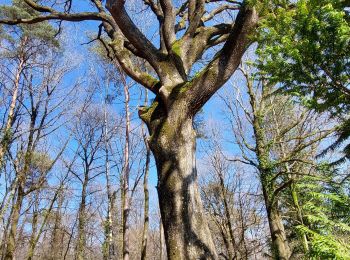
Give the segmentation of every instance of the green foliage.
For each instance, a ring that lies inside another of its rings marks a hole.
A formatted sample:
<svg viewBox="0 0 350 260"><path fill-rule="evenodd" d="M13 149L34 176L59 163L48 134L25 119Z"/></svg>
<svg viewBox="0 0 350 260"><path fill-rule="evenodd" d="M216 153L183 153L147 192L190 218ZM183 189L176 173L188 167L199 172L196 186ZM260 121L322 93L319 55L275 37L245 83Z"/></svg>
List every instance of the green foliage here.
<svg viewBox="0 0 350 260"><path fill-rule="evenodd" d="M312 93L315 101L313 104L316 109L342 109L344 103L349 103L345 96L340 89L340 86L349 87L350 27L347 21L345 12L341 6L340 1L323 0L319 1L311 0L300 0L294 8L276 8L274 12L268 16L261 22L258 53L260 57L260 68L262 72L276 82L281 82L286 89L302 95L307 95Z"/></svg>
<svg viewBox="0 0 350 260"><path fill-rule="evenodd" d="M350 34L349 17L345 10L346 1L336 0L299 0L296 4L287 8L283 7L277 7L263 19L260 25L258 40L259 44L257 51L259 58L258 65L261 77L266 78L279 85L281 89L297 97L303 105L318 111L328 111L334 116L339 117L343 122L344 128L339 128L340 139L331 147L333 149L343 143L350 135L350 131L341 131L350 124L347 118L350 109L350 82L349 78L350 66Z"/></svg>
<svg viewBox="0 0 350 260"><path fill-rule="evenodd" d="M308 237L310 248L309 255L310 259L350 259L350 246L348 242L350 235L350 199L344 186L336 184L332 180L331 174L327 170L324 174L322 182L317 178L309 176L304 178L297 184L303 213L305 220L304 225L299 225L295 228L299 234L304 234Z"/></svg>
<svg viewBox="0 0 350 260"><path fill-rule="evenodd" d="M39 152L33 152L31 155L31 166L30 164L31 169L33 172L36 171L40 173L41 174L45 174L51 167L53 162L51 158L47 153Z"/></svg>
<svg viewBox="0 0 350 260"><path fill-rule="evenodd" d="M47 21L33 24L25 24L17 25L15 29L19 30L18 34L24 37L26 36L33 39L41 40L56 47L60 46L56 38L55 40L56 31ZM10 19L14 20L20 18L28 19L38 15L39 13L34 10L26 5L23 1L19 0L13 0L13 5L9 6L4 5L0 6L0 19ZM2 32L1 35L2 38L5 38L10 41L16 41L17 39L10 35ZM10 28L14 28L13 26ZM5 30L1 29L1 31Z"/></svg>

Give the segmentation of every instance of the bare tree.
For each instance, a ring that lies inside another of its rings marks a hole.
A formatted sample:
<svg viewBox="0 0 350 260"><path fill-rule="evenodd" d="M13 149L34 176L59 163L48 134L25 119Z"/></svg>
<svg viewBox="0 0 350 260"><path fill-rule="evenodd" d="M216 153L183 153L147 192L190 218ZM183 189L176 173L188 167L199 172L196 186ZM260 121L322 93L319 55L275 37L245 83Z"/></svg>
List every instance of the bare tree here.
<svg viewBox="0 0 350 260"><path fill-rule="evenodd" d="M333 129L322 121L320 115L294 104L287 97L275 94L275 86L264 80L257 81L253 78L251 65L243 65L240 70L243 77L242 84L246 86L246 91L243 95L237 87L234 101L227 96L223 98L228 110L229 118L236 142L241 151L241 155L230 160L240 162L255 168L259 176L269 224L272 243L272 252L275 258L282 259L289 259L292 254L292 249L287 239L287 235L282 216L283 209L280 197L281 193L290 187L298 176L309 173L305 168L315 167L314 158L317 148L321 141L332 133Z"/></svg>
<svg viewBox="0 0 350 260"><path fill-rule="evenodd" d="M49 147L44 145L47 136L56 132L62 125L62 117L67 111L63 104L69 104L69 99L67 98L72 92L64 94L61 91L60 86L62 79L71 68L58 62L59 53L43 42L37 39L31 39L31 43L28 42L26 46L30 54L25 68L22 72L23 76L23 97L20 101L20 106L23 111L20 117L16 118L19 120L19 128L13 137L11 142L16 141L17 145L14 149L6 151L9 153L9 166L12 166L12 176L7 176L10 183L8 195L3 198L3 202L2 215L6 212L8 203L11 201L12 207L8 217L8 228L6 228L4 233L6 238L3 242L4 252L4 259L11 259L14 257L16 245L16 237L20 215L25 198L32 192L42 189L46 184L47 176L61 155L67 143L64 141L58 151L48 151Z"/></svg>
<svg viewBox="0 0 350 260"><path fill-rule="evenodd" d="M144 2L153 12L159 23L160 48L156 48L153 44L139 29L133 22L126 10L125 1L119 0L108 0L105 9L100 1L92 1L96 11L92 12L71 13L73 1L68 1L68 7L61 11L52 7L43 5L31 0L24 0L28 6L37 12L31 17L20 17L0 21L6 24L35 23L47 20L65 20L70 21L97 20L102 22L100 29L104 29L111 40L110 45L116 58L126 74L155 94L156 98L151 106L140 110L139 115L147 124L150 134L150 147L155 157L159 178L158 191L169 259L202 258L218 258L204 216L197 184L195 160L195 133L193 129L193 117L207 101L232 75L241 61L241 57L252 40L249 36L257 25L258 15L254 8L245 1L241 2L234 1L211 8L209 2L190 0L176 6L172 1L166 0ZM205 52L222 43L222 47L211 59L208 64L192 77L192 70ZM231 12L239 11L234 22L215 24L215 17L224 11ZM138 57L145 60L154 70L155 78L134 65L132 57ZM177 39L180 31L184 33Z"/></svg>
<svg viewBox="0 0 350 260"><path fill-rule="evenodd" d="M249 170L235 163L228 161L224 154L222 146L223 135L223 130L214 123L206 130L207 136L203 143L205 156L202 160L203 174L200 179L202 196L206 211L210 219L210 226L216 240L216 246L220 256L226 259L259 259L263 256L262 252L266 247L266 224L264 220L263 207L263 202L259 198L258 191L259 187L258 182L253 180L249 175Z"/></svg>
<svg viewBox="0 0 350 260"><path fill-rule="evenodd" d="M2 134L0 142L0 169L2 168L4 156L6 152L10 147L12 140L12 127L15 121L17 100L19 95L20 87L20 83L21 75L25 67L28 58L27 56L31 54L26 49L28 42L29 41L28 36L24 36L20 39L17 52L18 52L17 56L18 62L13 76L12 83L12 95L4 127L0 130L2 130ZM10 74L7 70L2 73Z"/></svg>
<svg viewBox="0 0 350 260"><path fill-rule="evenodd" d="M80 201L77 216L78 220L77 227L77 237L75 257L77 259L86 259L87 228L87 223L89 218L87 209L88 205L88 197L94 190L89 190L92 180L98 177L104 172L103 165L99 160L100 158L100 153L103 147L103 120L104 122L103 114L98 109L94 109L90 107L84 108L81 112L77 114L77 120L72 130L74 134L74 138L77 143L77 153L79 160L79 166L78 170L71 168L70 171L77 179L81 185ZM79 169L83 169L82 173Z"/></svg>
<svg viewBox="0 0 350 260"><path fill-rule="evenodd" d="M157 3L150 1L145 1L157 17L159 23L160 49L156 48L137 27L132 21L125 8L125 1L114 0L107 1L108 14L100 1L92 1L97 11L93 12L70 13L75 8L68 8L64 13L31 0L24 0L27 5L39 13L29 18L22 17L0 21L7 24L32 23L48 20L65 20L69 21L98 20L102 22L102 27L111 39L110 45L113 49L113 53L126 74L154 93L156 98L151 107L141 109L139 115L147 124L150 134L150 147L155 157L159 178L158 190L169 259L202 258L217 258L217 256L203 212L197 185L194 154L195 150L195 136L192 124L193 117L213 94L229 79L239 65L242 55L251 42L249 35L254 29L258 20L257 11L245 2L234 2L220 5L209 12L204 1L191 0L177 7L170 1L162 0ZM223 47L199 73L192 77L191 73L193 66L202 56L204 52L222 43ZM133 65L132 55L146 60L154 70L157 79ZM235 22L214 24L216 16L224 11L232 12L239 11ZM178 40L176 34L180 31L185 31Z"/></svg>
<svg viewBox="0 0 350 260"><path fill-rule="evenodd" d="M31 260L33 259L35 250L37 246L39 240L43 232L45 227L51 216L53 209L54 205L59 198L62 194L66 180L68 176L68 171L67 173L61 180L58 186L54 192L52 198L49 202L48 207L44 209L45 213L41 224L38 231L37 228L38 221L39 215L39 209L38 211L39 205L38 205L41 201L36 195L35 206L32 219L32 232L29 243L29 247L27 256L27 260ZM55 251L52 255L55 260L55 258L56 254ZM38 195L40 195L38 191L34 192ZM58 246L56 245L55 244L54 248ZM58 221L58 219L55 220Z"/></svg>

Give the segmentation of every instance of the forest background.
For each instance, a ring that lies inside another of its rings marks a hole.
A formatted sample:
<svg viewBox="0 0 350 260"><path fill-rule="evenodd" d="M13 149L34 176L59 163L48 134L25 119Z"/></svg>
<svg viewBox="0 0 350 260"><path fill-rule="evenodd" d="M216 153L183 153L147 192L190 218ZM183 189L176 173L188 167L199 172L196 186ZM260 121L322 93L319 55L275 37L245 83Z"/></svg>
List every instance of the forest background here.
<svg viewBox="0 0 350 260"><path fill-rule="evenodd" d="M5 259L171 259L181 255L180 259L193 259L203 253L207 258L238 259L350 259L350 213L348 157L350 149L347 142L349 134L348 106L350 97L349 82L349 1L244 1L208 2L202 18L209 27L218 22L234 23L240 10L258 10L260 19L241 58L237 59L237 69L203 107L195 107L196 112L190 122L195 132L196 156L199 192L203 207L204 222L212 239L179 236L184 241L202 241L204 245L195 249L181 245L183 252L174 252L171 236L177 233L172 230L166 207L163 203L163 228L158 197L171 201L163 192L162 171L158 172L152 153L157 151L150 141L155 131L144 116L159 100L161 95L133 80L118 59L113 56L114 50L102 21L62 22L59 17L38 23L15 20L39 17L44 13L54 13L44 8L55 8L65 15L87 12L105 2L97 1L28 1L1 2L0 17L5 25L1 26L0 109L1 120L0 177L1 256ZM152 1L130 1L125 4L130 17L147 38L158 47L159 30ZM210 48L194 62L192 69L186 72L187 82L195 82L227 40L227 32L208 42ZM153 64L145 61L139 53L131 62L154 77ZM185 214L176 214L173 220L188 223L199 234L195 221ZM184 17L191 8L176 0L173 4ZM173 46L172 59L177 60L182 47ZM133 46L124 42L124 48L132 52ZM187 91L180 88L173 92L177 95ZM180 28L177 36L184 36ZM184 26L179 19L178 27Z"/></svg>

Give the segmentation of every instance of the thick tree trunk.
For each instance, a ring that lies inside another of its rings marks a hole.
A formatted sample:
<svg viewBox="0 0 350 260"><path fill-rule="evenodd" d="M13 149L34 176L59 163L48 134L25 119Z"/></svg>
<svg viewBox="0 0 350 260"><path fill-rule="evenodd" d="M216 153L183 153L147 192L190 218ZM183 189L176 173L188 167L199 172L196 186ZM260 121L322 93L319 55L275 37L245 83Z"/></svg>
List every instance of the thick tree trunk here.
<svg viewBox="0 0 350 260"><path fill-rule="evenodd" d="M147 113L150 117L152 112L151 124L148 124L151 136L150 141L150 147L154 155L157 167L158 177L158 191L162 220L164 227L168 259L218 259L206 219L204 215L200 196L197 183L197 177L195 157L196 137L192 122L192 118L186 112L186 104L174 104L168 112L166 116L159 111L152 113L158 106L157 100L145 114L141 114L141 118L147 122ZM161 116L158 120L154 115Z"/></svg>

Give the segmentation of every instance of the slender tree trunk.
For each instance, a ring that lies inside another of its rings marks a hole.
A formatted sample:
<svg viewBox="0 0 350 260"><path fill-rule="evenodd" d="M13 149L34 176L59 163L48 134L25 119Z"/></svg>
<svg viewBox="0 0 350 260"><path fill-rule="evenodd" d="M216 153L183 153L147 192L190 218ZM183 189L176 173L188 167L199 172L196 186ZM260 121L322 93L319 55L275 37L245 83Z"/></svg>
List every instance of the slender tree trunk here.
<svg viewBox="0 0 350 260"><path fill-rule="evenodd" d="M240 191L238 196L239 202L239 215L241 230L241 236L240 243L241 243L240 247L243 252L241 252L241 259L244 260L248 260L248 257L251 252L250 253L247 246L246 231L247 227L246 226L246 222L244 221L247 221L243 211L243 202L244 198L242 198Z"/></svg>
<svg viewBox="0 0 350 260"><path fill-rule="evenodd" d="M291 194L294 206L296 210L297 214L298 222L299 220L300 224L304 225L304 223L302 211L299 203L297 190L296 189L296 185L294 181L293 182L290 187L291 191ZM309 249L308 240L306 234L302 234L301 237L303 246L305 253L308 253Z"/></svg>
<svg viewBox="0 0 350 260"><path fill-rule="evenodd" d="M30 240L28 253L27 260L32 260L34 255L35 249L42 234L49 218L51 217L51 213L55 202L56 202L57 198L59 195L62 186L60 186L55 193L46 212L45 216L44 214L43 220L37 233L36 229L37 231L38 213L38 209L39 205L36 206L36 211L34 212L32 228L32 235ZM53 249L50 253L50 255L55 255L54 248L51 248ZM39 191L37 195L38 197L39 195ZM39 199L38 202L39 204Z"/></svg>
<svg viewBox="0 0 350 260"><path fill-rule="evenodd" d="M229 240L234 252L229 251L229 258L232 259L237 259L238 248L235 240L235 236L233 230L233 225L231 219L231 215L228 201L227 200L227 194L225 185L224 180L224 176L223 178L222 172L218 172L218 176L220 181L220 185L222 196L223 201L224 205L224 209L225 213L226 221L225 221L228 228L229 234Z"/></svg>
<svg viewBox="0 0 350 260"><path fill-rule="evenodd" d="M10 232L8 242L6 248L5 259L7 260L14 259L15 255L16 244L16 240L17 228L18 224L23 201L25 196L25 192L24 187L25 189L26 176L29 171L32 158L33 149L34 133L34 128L37 114L33 113L31 116L30 130L29 132L27 148L24 157L24 162L23 169L17 173L18 183L16 202L13 206L10 216L11 225L10 226Z"/></svg>
<svg viewBox="0 0 350 260"><path fill-rule="evenodd" d="M146 149L146 162L144 176L144 181L143 185L144 189L144 224L143 228L142 245L141 256L141 260L145 260L147 257L147 243L148 239L149 219L149 200L148 179L149 172L150 156L150 150L149 145L148 145L146 136L144 136L145 143Z"/></svg>
<svg viewBox="0 0 350 260"><path fill-rule="evenodd" d="M76 250L76 254L75 259L78 260L84 260L84 254L86 243L86 230L85 232L86 224L86 199L87 193L88 175L86 172L82 188L81 199L81 201L78 214L78 238Z"/></svg>
<svg viewBox="0 0 350 260"><path fill-rule="evenodd" d="M220 233L224 243L226 249L227 257L224 253L220 253L220 256L224 257L226 259L233 259L232 245L229 241L228 238L229 240L225 226L224 222L223 224L219 226L220 228Z"/></svg>
<svg viewBox="0 0 350 260"><path fill-rule="evenodd" d="M296 192L296 187L294 179L297 176L293 176L289 163L288 162L284 164L285 170L288 175L289 179L293 180L290 186L291 195L293 203L297 213L297 217L301 225L302 223L303 225L303 218L301 209L299 204L297 190ZM277 115L276 111L274 107L272 107L273 116L276 127L277 134L280 135L281 130L279 129L281 128L279 123L277 119ZM309 251L308 242L307 238L305 234L302 234L301 237L304 250L305 254ZM285 145L284 147L283 142L280 142L279 147L282 154L283 158L287 158L286 152Z"/></svg>
<svg viewBox="0 0 350 260"><path fill-rule="evenodd" d="M187 106L181 102L173 105L166 115L159 113L152 113L160 105L158 100L153 103L146 113L140 113L141 118L148 123L148 127L150 131L150 147L154 155L156 163L158 175L158 187L157 185L162 220L164 227L168 259L218 259L203 209L197 183L197 175L195 158L196 134L193 128L193 123L192 119L185 110ZM151 117L150 121L147 117Z"/></svg>
<svg viewBox="0 0 350 260"><path fill-rule="evenodd" d="M110 260L115 258L115 242L113 228L113 224L114 202L114 197L111 185L110 178L109 154L109 146L108 137L109 133L108 128L107 105L107 99L105 97L104 112L104 135L105 157L105 174L106 178L107 198L108 202L106 222L105 230L105 234L106 238L104 252L104 259ZM108 96L108 91L109 81L107 81L106 86L106 97Z"/></svg>
<svg viewBox="0 0 350 260"><path fill-rule="evenodd" d="M263 192L267 214L271 236L272 248L272 252L276 260L289 260L291 255L290 248L286 237L286 233L284 227L279 211L277 202L271 202L270 197L268 193L267 188L263 186Z"/></svg>
<svg viewBox="0 0 350 260"><path fill-rule="evenodd" d="M35 202L33 206L34 207L33 211L32 224L32 231L29 243L29 247L27 256L27 260L31 260L33 259L36 243L37 230L38 220L38 214L39 200L38 196L39 194L37 191L35 195Z"/></svg>
<svg viewBox="0 0 350 260"><path fill-rule="evenodd" d="M62 219L61 212L62 203L62 199L59 199L58 206L58 207L54 214L54 223L51 242L50 244L51 250L48 255L48 259L53 260L57 260L61 259L62 255L63 243L60 242L63 235L61 229L61 223Z"/></svg>
<svg viewBox="0 0 350 260"><path fill-rule="evenodd" d="M6 122L5 127L3 130L3 136L1 137L0 146L0 170L2 167L3 161L5 153L9 147L10 145L11 139L12 132L11 134L11 129L14 121L16 104L17 102L19 87L20 78L24 67L25 61L23 55L21 55L18 67L15 76L13 90L11 102ZM27 39L25 39L22 45L25 44L26 40Z"/></svg>
<svg viewBox="0 0 350 260"><path fill-rule="evenodd" d="M13 206L10 218L11 223L10 226L10 231L6 248L6 251L4 259L7 260L11 260L15 258L16 240L17 228L19 220L22 204L24 197L24 193L23 188L19 185L17 192L17 196L15 204Z"/></svg>
<svg viewBox="0 0 350 260"><path fill-rule="evenodd" d="M110 188L107 188L108 198L108 207L107 211L106 228L106 248L105 248L107 256L104 258L110 260L115 258L116 257L115 252L115 242L113 228L113 223L114 203L114 196ZM111 185L108 183L107 186L107 187ZM109 180L106 182L111 182Z"/></svg>
<svg viewBox="0 0 350 260"><path fill-rule="evenodd" d="M0 141L0 169L2 168L3 164L4 157L6 152L9 148L11 140L11 128L13 124L16 106L18 95L20 78L24 67L24 63L25 63L23 54L22 52L15 76L12 96L9 110L5 126L3 130L3 134ZM11 185L11 189L7 204L6 202L1 209L1 218L6 211L10 201L17 190L17 196L16 203L12 209L10 219L11 223L10 228L11 228L10 233L9 240L6 246L6 251L4 255L4 259L11 259L14 257L15 245L15 240L18 221L19 216L19 212L21 208L21 198L23 191L19 192L17 185L17 177L14 182L14 186ZM27 36L22 40L21 47L22 49L27 41Z"/></svg>
<svg viewBox="0 0 350 260"><path fill-rule="evenodd" d="M129 185L130 165L129 160L130 138L130 115L129 106L130 96L128 86L122 74L123 83L125 99L125 111L126 115L125 134L124 160L123 174L122 199L123 218L122 219L123 242L122 244L123 260L129 260L129 236L130 238L129 221L130 204L129 191Z"/></svg>
<svg viewBox="0 0 350 260"><path fill-rule="evenodd" d="M282 260L289 260L291 253L281 216L280 215L278 205L278 198L273 198L272 194L275 190L274 180L270 177L274 175L270 165L270 150L267 149L269 141L266 140L266 136L263 119L266 112L264 109L265 104L263 99L259 100L256 95L253 88L253 83L248 77L247 79L248 93L250 97L250 102L253 113L253 123L254 135L256 143L256 153L259 164L260 179L262 188L266 211L269 224L272 246L272 252L275 259ZM262 95L264 97L267 93L267 88L263 88Z"/></svg>
<svg viewBox="0 0 350 260"><path fill-rule="evenodd" d="M9 206L13 200L16 193L16 192L18 185L18 178L16 177L11 184L10 188L6 192L4 196L3 195L3 200L0 207L0 219L3 220L4 215L6 212Z"/></svg>
<svg viewBox="0 0 350 260"><path fill-rule="evenodd" d="M69 239L68 237L67 245L64 255L63 260L66 260L69 252L70 248L74 233L74 230L77 223L77 217L76 219L73 226L72 225L71 232L69 234Z"/></svg>

